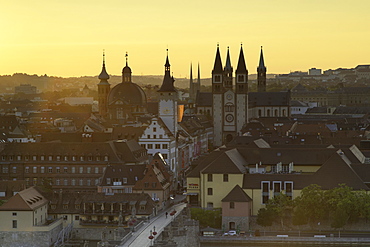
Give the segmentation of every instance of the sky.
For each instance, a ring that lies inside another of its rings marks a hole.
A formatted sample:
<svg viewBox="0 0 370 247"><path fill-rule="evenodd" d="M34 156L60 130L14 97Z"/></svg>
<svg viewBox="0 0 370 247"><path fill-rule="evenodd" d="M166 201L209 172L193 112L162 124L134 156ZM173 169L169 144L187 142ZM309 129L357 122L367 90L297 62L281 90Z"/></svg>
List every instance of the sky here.
<svg viewBox="0 0 370 247"><path fill-rule="evenodd" d="M134 75L163 75L167 48L174 78L189 77L190 64L193 64L193 75L197 75L197 64L200 64L202 78L210 77L218 43L224 65L228 46L230 50L232 66L236 69L241 43L243 48L249 74L255 74L259 59L260 49L262 45L267 73L288 73L292 71L306 71L313 67L322 69L351 68L361 64L370 64L370 0L253 0L190 0L186 1L168 0L104 0L18 0L14 1L0 0L0 75L10 75L14 73L22 73L65 77L94 76L100 73L102 65L102 55L105 50L107 72L111 75L120 75L125 63L125 54L128 53L128 61Z"/></svg>

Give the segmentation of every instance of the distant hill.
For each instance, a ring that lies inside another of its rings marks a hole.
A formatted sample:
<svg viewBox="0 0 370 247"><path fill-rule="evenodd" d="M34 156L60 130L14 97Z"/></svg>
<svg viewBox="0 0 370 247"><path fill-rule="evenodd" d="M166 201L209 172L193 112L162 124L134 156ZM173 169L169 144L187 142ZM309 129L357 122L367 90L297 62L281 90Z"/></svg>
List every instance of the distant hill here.
<svg viewBox="0 0 370 247"><path fill-rule="evenodd" d="M4 75L0 76L0 90L4 93L14 93L14 88L22 84L30 84L37 87L39 92L52 91L57 91L74 88L82 89L86 85L92 90L97 90L97 85L99 82L98 76L92 76L70 77L66 78L44 75L39 76L37 75L30 75L22 73L16 73L12 75ZM161 85L163 79L163 75L132 75L132 81L140 86L149 85L155 86L156 85ZM182 89L187 89L189 86L189 78L175 78L175 87ZM111 75L109 81L112 87L121 82L121 76L115 75ZM201 78L201 84L205 86L211 86L211 78ZM256 80L256 74L252 74L248 76L250 81ZM276 76L270 74L267 78L273 78ZM194 77L194 81L198 80Z"/></svg>

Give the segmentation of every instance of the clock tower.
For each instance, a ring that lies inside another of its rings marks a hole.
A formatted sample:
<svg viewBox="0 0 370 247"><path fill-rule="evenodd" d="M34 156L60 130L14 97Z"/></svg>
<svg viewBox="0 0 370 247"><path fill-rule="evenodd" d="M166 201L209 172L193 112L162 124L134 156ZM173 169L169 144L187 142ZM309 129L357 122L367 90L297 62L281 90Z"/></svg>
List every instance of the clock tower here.
<svg viewBox="0 0 370 247"><path fill-rule="evenodd" d="M159 95L158 111L158 115L162 120L174 136L176 136L178 119L177 102L178 97L177 96L177 91L174 86L174 79L170 72L170 65L168 55L168 48L167 50L167 54L165 66L165 73L162 85L158 91Z"/></svg>

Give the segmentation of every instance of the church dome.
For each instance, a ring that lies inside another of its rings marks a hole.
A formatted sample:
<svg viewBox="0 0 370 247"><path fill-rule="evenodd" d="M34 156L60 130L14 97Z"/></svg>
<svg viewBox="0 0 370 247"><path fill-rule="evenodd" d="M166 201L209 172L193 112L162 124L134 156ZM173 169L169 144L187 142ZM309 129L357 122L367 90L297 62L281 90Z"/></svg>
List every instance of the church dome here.
<svg viewBox="0 0 370 247"><path fill-rule="evenodd" d="M142 106L146 106L147 102L146 97L146 95L142 88L136 84L131 82L121 83L112 88L109 94L108 99L108 103L109 105L119 100L126 104Z"/></svg>

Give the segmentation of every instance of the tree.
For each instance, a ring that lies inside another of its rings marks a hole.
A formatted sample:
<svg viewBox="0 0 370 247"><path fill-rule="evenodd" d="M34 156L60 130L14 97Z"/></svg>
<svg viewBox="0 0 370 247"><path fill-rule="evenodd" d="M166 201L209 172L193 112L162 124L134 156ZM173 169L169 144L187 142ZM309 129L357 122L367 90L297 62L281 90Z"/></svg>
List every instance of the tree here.
<svg viewBox="0 0 370 247"><path fill-rule="evenodd" d="M275 219L275 216L273 211L266 208L260 208L257 215L257 224L263 227L271 226Z"/></svg>
<svg viewBox="0 0 370 247"><path fill-rule="evenodd" d="M296 210L304 215L301 217L305 217L311 225L316 224L324 219L328 212L327 201L325 195L325 191L323 191L319 185L314 184L306 187L301 191L301 195L296 199Z"/></svg>
<svg viewBox="0 0 370 247"><path fill-rule="evenodd" d="M284 223L288 221L290 222L292 209L293 209L293 202L290 197L289 198L286 194L280 193L281 194L275 196L267 202L266 209L269 210L274 213L275 217L276 220L280 221L281 227L284 228Z"/></svg>

